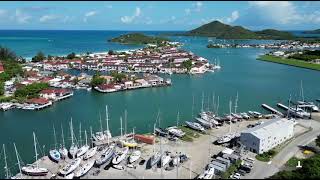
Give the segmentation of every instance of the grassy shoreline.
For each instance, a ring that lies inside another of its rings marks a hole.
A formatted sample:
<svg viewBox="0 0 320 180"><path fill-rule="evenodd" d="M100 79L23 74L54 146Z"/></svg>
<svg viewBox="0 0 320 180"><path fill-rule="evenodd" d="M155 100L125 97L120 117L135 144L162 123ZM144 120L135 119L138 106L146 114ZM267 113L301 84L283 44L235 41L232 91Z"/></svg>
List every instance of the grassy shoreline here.
<svg viewBox="0 0 320 180"><path fill-rule="evenodd" d="M262 55L257 58L257 60L259 60L271 62L282 64L284 64L292 66L304 68L314 70L320 71L320 64L316 64L305 62L300 60L292 59L282 59L282 58L269 55Z"/></svg>

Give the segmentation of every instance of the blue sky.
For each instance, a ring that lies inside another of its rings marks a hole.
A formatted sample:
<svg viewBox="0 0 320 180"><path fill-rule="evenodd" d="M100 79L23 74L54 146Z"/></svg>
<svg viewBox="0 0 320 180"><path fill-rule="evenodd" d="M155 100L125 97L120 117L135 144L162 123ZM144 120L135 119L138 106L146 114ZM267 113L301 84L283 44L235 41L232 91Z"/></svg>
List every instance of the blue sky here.
<svg viewBox="0 0 320 180"><path fill-rule="evenodd" d="M295 30L316 29L320 28L320 2L290 2L284 1L280 2L264 1L249 2L241 1L219 2L197 1L169 1L164 1L158 2L154 1L100 2L102 1L90 2L83 1L77 2L68 1L64 2L43 2L39 1L19 2L2 2L0 4L0 29L26 29L81 30L189 30L214 20L218 20L231 25L241 25L253 30L258 30L266 28L273 28L285 30Z"/></svg>

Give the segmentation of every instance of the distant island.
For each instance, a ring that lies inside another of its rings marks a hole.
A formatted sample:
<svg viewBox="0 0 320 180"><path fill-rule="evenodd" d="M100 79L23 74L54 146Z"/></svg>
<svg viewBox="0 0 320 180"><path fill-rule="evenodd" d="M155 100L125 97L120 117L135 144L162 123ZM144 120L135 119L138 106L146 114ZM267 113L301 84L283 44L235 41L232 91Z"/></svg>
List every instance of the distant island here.
<svg viewBox="0 0 320 180"><path fill-rule="evenodd" d="M296 37L294 35L289 32L276 30L272 29L268 29L260 31L252 31L245 28L241 26L233 26L222 23L218 21L214 21L209 23L192 30L185 33L180 34L178 35L191 36L198 36L215 37L218 39L265 39L284 40L288 40L293 39Z"/></svg>
<svg viewBox="0 0 320 180"><path fill-rule="evenodd" d="M107 40L110 42L115 42L123 44L135 44L139 45L148 44L154 44L158 45L161 44L165 42L169 42L171 40L162 37L148 36L141 33L131 33L129 34L121 35L121 36Z"/></svg>
<svg viewBox="0 0 320 180"><path fill-rule="evenodd" d="M320 29L315 29L317 30L305 31L302 33L306 34L320 34Z"/></svg>

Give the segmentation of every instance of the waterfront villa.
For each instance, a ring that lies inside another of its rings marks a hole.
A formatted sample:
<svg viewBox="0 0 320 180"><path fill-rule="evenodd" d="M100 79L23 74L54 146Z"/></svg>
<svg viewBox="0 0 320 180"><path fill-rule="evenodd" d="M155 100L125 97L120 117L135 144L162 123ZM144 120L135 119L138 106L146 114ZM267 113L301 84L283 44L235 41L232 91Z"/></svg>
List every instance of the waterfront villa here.
<svg viewBox="0 0 320 180"><path fill-rule="evenodd" d="M33 99L28 99L24 105L23 104L22 109L27 110L39 110L47 107L52 105L52 101L47 100L49 99L41 98L31 98Z"/></svg>
<svg viewBox="0 0 320 180"><path fill-rule="evenodd" d="M73 96L73 92L71 90L67 89L44 89L46 90L42 90L39 95L41 96L39 97L41 97L55 101L61 100L69 97Z"/></svg>

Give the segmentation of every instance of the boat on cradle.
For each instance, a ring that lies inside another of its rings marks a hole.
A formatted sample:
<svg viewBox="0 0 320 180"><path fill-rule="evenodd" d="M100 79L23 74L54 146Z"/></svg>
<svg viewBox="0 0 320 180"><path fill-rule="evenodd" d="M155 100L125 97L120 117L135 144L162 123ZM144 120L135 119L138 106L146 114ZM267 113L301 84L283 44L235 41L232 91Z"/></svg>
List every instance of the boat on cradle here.
<svg viewBox="0 0 320 180"><path fill-rule="evenodd" d="M161 128L155 128L155 132L157 135L165 137L168 136L168 132Z"/></svg>
<svg viewBox="0 0 320 180"><path fill-rule="evenodd" d="M220 144L222 144L227 143L231 141L233 137L230 135L225 135L217 139L217 143Z"/></svg>
<svg viewBox="0 0 320 180"><path fill-rule="evenodd" d="M74 173L74 177L77 177L78 178L83 176L87 174L92 167L94 166L95 162L95 160L91 160L87 161L84 165L80 165L80 168Z"/></svg>
<svg viewBox="0 0 320 180"><path fill-rule="evenodd" d="M113 165L117 165L121 163L120 162L124 160L126 157L128 153L129 149L128 147L125 147L121 150L123 151L118 152L114 158L112 159L112 163Z"/></svg>
<svg viewBox="0 0 320 180"><path fill-rule="evenodd" d="M307 108L313 111L314 112L319 112L319 107L317 106L312 102L298 101L297 101L299 109L300 108Z"/></svg>
<svg viewBox="0 0 320 180"><path fill-rule="evenodd" d="M243 119L250 119L250 116L246 113L244 112L239 114L241 115Z"/></svg>
<svg viewBox="0 0 320 180"><path fill-rule="evenodd" d="M158 164L158 163L161 159L162 156L160 152L156 152L150 159L150 163L151 167L152 167L157 164Z"/></svg>
<svg viewBox="0 0 320 180"><path fill-rule="evenodd" d="M170 132L168 133L173 135L180 138L184 136L185 134L183 131L175 126L167 128L167 131Z"/></svg>
<svg viewBox="0 0 320 180"><path fill-rule="evenodd" d="M214 175L214 168L212 167L210 168L209 168L203 172L203 173L199 175L197 179L212 179Z"/></svg>
<svg viewBox="0 0 320 180"><path fill-rule="evenodd" d="M204 127L208 129L210 129L214 126L213 125L212 123L200 118L195 118L197 122L198 122Z"/></svg>
<svg viewBox="0 0 320 180"><path fill-rule="evenodd" d="M161 158L161 166L163 167L167 165L171 160L171 157L169 152L166 152L165 155L164 154Z"/></svg>
<svg viewBox="0 0 320 180"><path fill-rule="evenodd" d="M262 114L258 112L254 111L248 111L249 115L255 118L262 118Z"/></svg>
<svg viewBox="0 0 320 180"><path fill-rule="evenodd" d="M73 179L75 175L74 173L71 173L65 176L64 175L64 179Z"/></svg>
<svg viewBox="0 0 320 180"><path fill-rule="evenodd" d="M110 162L110 160L114 157L115 153L115 145L111 144L113 145L111 145L106 149L104 151L98 158L95 163L98 166L100 166L108 162Z"/></svg>
<svg viewBox="0 0 320 180"><path fill-rule="evenodd" d="M141 156L141 151L137 150L133 151L131 155L129 157L129 163L131 164L138 160Z"/></svg>
<svg viewBox="0 0 320 180"><path fill-rule="evenodd" d="M120 170L124 170L124 167L121 165L113 165L113 168Z"/></svg>
<svg viewBox="0 0 320 180"><path fill-rule="evenodd" d="M238 114L232 113L231 112L231 116L232 116L237 119L242 119L242 116Z"/></svg>
<svg viewBox="0 0 320 180"><path fill-rule="evenodd" d="M83 157L84 160L90 159L92 157L97 153L97 146L96 146L92 148L87 151Z"/></svg>
<svg viewBox="0 0 320 180"><path fill-rule="evenodd" d="M176 155L176 156L172 158L172 162L173 166L178 166L180 163L180 155Z"/></svg>
<svg viewBox="0 0 320 180"><path fill-rule="evenodd" d="M74 135L73 131L72 118L71 119L70 126L71 138L71 142L72 140L71 145L69 151L69 153L71 157L71 158L75 158L76 156L77 151L78 153L78 147L74 142Z"/></svg>
<svg viewBox="0 0 320 180"><path fill-rule="evenodd" d="M56 146L57 148L57 142L55 130L55 128L53 125L54 140L55 144L55 148L49 151L49 158L55 162L59 162L61 158L61 154L60 153L57 149Z"/></svg>
<svg viewBox="0 0 320 180"><path fill-rule="evenodd" d="M198 123L187 121L185 121L186 125L190 128L198 131L202 131L201 132L205 131L204 127L203 127Z"/></svg>
<svg viewBox="0 0 320 180"><path fill-rule="evenodd" d="M79 166L82 160L80 159L82 158L78 158L74 159L71 163L69 163L66 165L59 171L61 175L65 176L71 173L76 170Z"/></svg>
<svg viewBox="0 0 320 180"><path fill-rule="evenodd" d="M62 143L59 149L59 153L60 153L62 159L65 159L68 155L68 151L65 147L65 143L64 138L63 128L61 124L62 139Z"/></svg>
<svg viewBox="0 0 320 180"><path fill-rule="evenodd" d="M89 149L90 148L88 144L87 143L87 133L85 130L85 136L86 142L84 146L83 146L79 149L78 150L76 156L79 157L83 156ZM81 140L81 135L80 137L80 142ZM80 127L80 131L81 133L81 129Z"/></svg>
<svg viewBox="0 0 320 180"><path fill-rule="evenodd" d="M49 171L47 170L49 169L39 167L38 158L37 146L36 141L36 137L34 131L33 134L34 144L35 154L36 162L35 166L34 164L29 164L24 167L21 168L22 172L27 175L36 176L43 176L47 175Z"/></svg>

